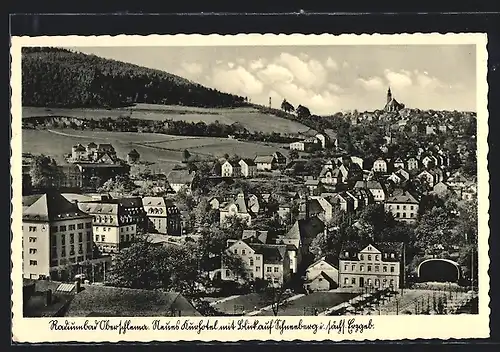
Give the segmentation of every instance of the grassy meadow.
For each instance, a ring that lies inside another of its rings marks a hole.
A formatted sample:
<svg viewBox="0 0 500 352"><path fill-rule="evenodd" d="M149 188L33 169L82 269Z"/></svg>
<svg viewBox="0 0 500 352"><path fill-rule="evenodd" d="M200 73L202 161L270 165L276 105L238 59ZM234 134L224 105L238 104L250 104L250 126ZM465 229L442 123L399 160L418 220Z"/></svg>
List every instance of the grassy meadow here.
<svg viewBox="0 0 500 352"><path fill-rule="evenodd" d="M130 116L130 118L163 121L167 119L191 122L204 122L208 124L218 121L222 124L229 124L238 123L253 133L255 131L269 133L273 132L282 133L295 133L307 131L308 127L297 122L285 119L272 115L262 113L252 107L214 109L179 106L144 104L138 104L135 106L125 108L109 109L88 109L80 108L76 109L62 108L24 107L22 111L23 118L49 116L79 117L88 119L117 118L121 116Z"/></svg>

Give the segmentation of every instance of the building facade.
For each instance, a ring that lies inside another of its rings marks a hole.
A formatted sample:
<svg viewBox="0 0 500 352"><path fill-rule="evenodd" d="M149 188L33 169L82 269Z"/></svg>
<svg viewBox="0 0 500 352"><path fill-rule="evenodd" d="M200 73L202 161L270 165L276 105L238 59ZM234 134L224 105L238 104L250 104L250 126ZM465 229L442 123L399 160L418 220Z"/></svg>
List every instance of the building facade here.
<svg viewBox="0 0 500 352"><path fill-rule="evenodd" d="M182 230L181 221L181 215L176 205L170 200L163 197L143 197L143 205L146 215L148 223L147 229L150 231L168 235L173 235L177 236L181 235Z"/></svg>
<svg viewBox="0 0 500 352"><path fill-rule="evenodd" d="M416 223L419 207L419 202L414 196L407 192L403 193L403 194L390 197L386 200L385 206L385 210L392 213L396 220L401 221L408 223Z"/></svg>
<svg viewBox="0 0 500 352"><path fill-rule="evenodd" d="M23 278L36 279L51 278L51 273L65 268L70 265L93 259L93 238L92 217L81 211L75 203L70 202L59 193L48 193L43 195L23 212L22 228L23 234Z"/></svg>
<svg viewBox="0 0 500 352"><path fill-rule="evenodd" d="M339 259L339 287L355 291L359 291L368 288L378 289L391 288L394 290L398 290L401 284L401 278L400 263L402 255L401 244L370 244L362 248L344 248L340 254Z"/></svg>

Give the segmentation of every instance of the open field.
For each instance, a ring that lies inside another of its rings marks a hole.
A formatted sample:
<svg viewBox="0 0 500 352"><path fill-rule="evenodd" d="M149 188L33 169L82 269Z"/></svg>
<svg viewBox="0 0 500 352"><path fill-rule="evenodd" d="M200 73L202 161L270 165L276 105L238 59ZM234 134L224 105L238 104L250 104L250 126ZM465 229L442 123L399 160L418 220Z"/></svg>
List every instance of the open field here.
<svg viewBox="0 0 500 352"><path fill-rule="evenodd" d="M256 293L249 293L251 294L242 295L232 299L215 304L214 307L215 308L222 312L230 314L243 314L243 310L247 313L262 308L268 305L263 300L260 294Z"/></svg>
<svg viewBox="0 0 500 352"><path fill-rule="evenodd" d="M111 143L115 148L119 157L125 159L127 154L130 150L135 149L141 154L141 160L156 163L151 167L159 172L167 173L177 164L183 160L183 152L186 148L192 155L209 156L222 156L226 153L231 154L237 154L243 157L252 158L259 154L268 154L279 151L287 156L287 150L258 142L246 142L223 138L178 136L148 133L117 132L101 131L86 131L67 129L55 130L35 130L23 129L23 152L50 155L59 163L63 163L65 154L71 153L71 147L76 144L87 144L91 142L100 143Z"/></svg>
<svg viewBox="0 0 500 352"><path fill-rule="evenodd" d="M316 292L311 294L304 296L290 302L288 306L279 310L278 315L283 316L292 316L313 315L315 307L319 313L329 308L333 307L354 297L359 294L332 292ZM272 310L268 310L260 313L256 316L273 316Z"/></svg>
<svg viewBox="0 0 500 352"><path fill-rule="evenodd" d="M129 116L136 119L155 120L163 121L167 119L191 122L204 122L208 124L217 121L223 124L230 125L234 123L239 123L250 131L258 131L268 133L274 132L281 133L295 133L307 131L308 127L297 122L285 119L272 115L260 113L257 109L250 107L235 108L231 109L227 108L216 109L145 104L138 104L132 107L112 109L56 108L30 107L23 107L22 112L23 118L47 116L53 116L76 117L89 119L116 118L123 116Z"/></svg>

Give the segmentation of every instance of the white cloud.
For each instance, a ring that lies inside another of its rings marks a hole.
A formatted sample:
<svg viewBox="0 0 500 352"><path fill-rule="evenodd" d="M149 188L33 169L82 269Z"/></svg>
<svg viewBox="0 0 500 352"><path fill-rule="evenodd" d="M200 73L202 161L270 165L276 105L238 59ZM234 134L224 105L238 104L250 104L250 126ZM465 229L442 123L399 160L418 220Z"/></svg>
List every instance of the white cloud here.
<svg viewBox="0 0 500 352"><path fill-rule="evenodd" d="M333 83L329 83L328 82L327 87L330 92L339 93L343 91L343 89L338 85Z"/></svg>
<svg viewBox="0 0 500 352"><path fill-rule="evenodd" d="M384 72L385 76L391 87L400 88L405 88L411 86L413 82L411 77L411 73L410 72L405 70L401 70L398 72L392 71L388 69L387 68Z"/></svg>
<svg viewBox="0 0 500 352"><path fill-rule="evenodd" d="M269 64L266 68L258 72L257 74L260 79L266 83L271 84L277 83L279 82L288 83L292 82L294 77L290 70L282 66L274 64Z"/></svg>
<svg viewBox="0 0 500 352"><path fill-rule="evenodd" d="M275 90L271 92L281 99L285 98L296 107L299 105L304 105L310 109L311 113L323 115L333 113L339 109L339 97L328 91L318 92L313 90L300 87L293 83L281 83L274 86Z"/></svg>
<svg viewBox="0 0 500 352"><path fill-rule="evenodd" d="M337 70L339 67L336 61L335 61L330 57L329 56L325 63L326 67L327 67L333 70Z"/></svg>
<svg viewBox="0 0 500 352"><path fill-rule="evenodd" d="M246 60L242 58L239 58L235 61L240 65L242 65L246 63Z"/></svg>
<svg viewBox="0 0 500 352"><path fill-rule="evenodd" d="M182 65L181 65L184 71L193 76L195 76L201 74L203 71L203 67L201 64L197 63L182 63Z"/></svg>
<svg viewBox="0 0 500 352"><path fill-rule="evenodd" d="M303 85L308 88L311 87L319 87L323 85L325 81L327 72L323 66L319 61L315 60L303 61L299 57L286 53L282 53L277 60L277 62L287 67L291 71L294 76L294 80L295 80Z"/></svg>
<svg viewBox="0 0 500 352"><path fill-rule="evenodd" d="M346 61L344 61L342 65L343 68L345 69L350 67L350 64Z"/></svg>
<svg viewBox="0 0 500 352"><path fill-rule="evenodd" d="M229 68L232 68L230 69L234 68L235 64L232 62L228 62L227 64Z"/></svg>
<svg viewBox="0 0 500 352"><path fill-rule="evenodd" d="M262 93L264 86L262 82L244 68L240 66L228 70L218 68L213 70L212 83L216 88L226 92L249 95L257 95Z"/></svg>
<svg viewBox="0 0 500 352"><path fill-rule="evenodd" d="M265 61L262 59L257 59L259 60L255 60L251 62L250 63L250 69L254 70L258 70L264 68L265 65Z"/></svg>
<svg viewBox="0 0 500 352"><path fill-rule="evenodd" d="M385 88L385 85L383 81L380 77L371 77L367 79L359 78L355 81L368 90L380 90Z"/></svg>

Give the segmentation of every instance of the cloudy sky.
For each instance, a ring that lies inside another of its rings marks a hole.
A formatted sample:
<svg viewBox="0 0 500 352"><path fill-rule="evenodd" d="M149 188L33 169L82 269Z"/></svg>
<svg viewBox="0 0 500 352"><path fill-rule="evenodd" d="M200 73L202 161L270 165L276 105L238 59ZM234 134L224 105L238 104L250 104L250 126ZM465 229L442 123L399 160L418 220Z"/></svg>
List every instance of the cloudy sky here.
<svg viewBox="0 0 500 352"><path fill-rule="evenodd" d="M295 106L301 104L309 107L312 113L324 115L346 110L356 109L363 111L383 108L387 90L390 85L396 99L411 108L476 111L476 58L474 45L415 45L401 46L359 45L355 46L271 46L253 47L249 46L235 47L76 47L71 49L174 73L206 86L248 97L253 102L267 105L270 96L274 107L278 107L284 97Z"/></svg>

